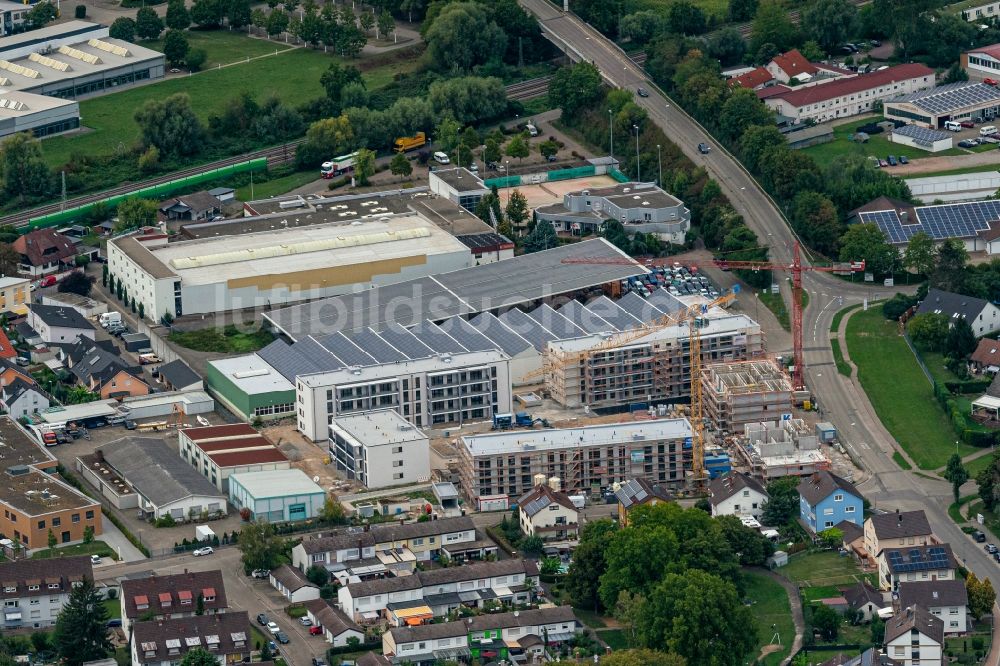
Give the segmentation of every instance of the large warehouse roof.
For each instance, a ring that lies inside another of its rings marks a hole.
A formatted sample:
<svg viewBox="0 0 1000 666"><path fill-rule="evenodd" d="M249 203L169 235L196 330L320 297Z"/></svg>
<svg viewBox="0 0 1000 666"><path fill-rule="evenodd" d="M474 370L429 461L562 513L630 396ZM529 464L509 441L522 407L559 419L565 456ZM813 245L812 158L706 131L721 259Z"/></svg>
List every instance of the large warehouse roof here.
<svg viewBox="0 0 1000 666"><path fill-rule="evenodd" d="M638 263L608 264L562 263L564 259L589 257L628 260L628 256L603 239L594 239L515 258L371 289L359 293L323 299L268 312L264 316L293 340L311 335L317 337L341 331L355 331L368 327L379 329L390 323L411 327L424 319L439 320L461 314L474 314L597 286L649 272Z"/></svg>
<svg viewBox="0 0 1000 666"><path fill-rule="evenodd" d="M908 242L913 235L919 232L927 233L932 239L941 240L952 238L968 238L976 236L979 232L992 228L1000 218L1000 201L993 200L914 207L911 214L909 210L898 211L895 207L882 210L859 210L857 216L861 222L876 224L885 235L890 243L901 244Z"/></svg>
<svg viewBox="0 0 1000 666"><path fill-rule="evenodd" d="M944 115L985 106L995 106L1000 104L1000 90L986 84L977 82L957 82L911 93L888 101L887 104L907 103L934 115Z"/></svg>

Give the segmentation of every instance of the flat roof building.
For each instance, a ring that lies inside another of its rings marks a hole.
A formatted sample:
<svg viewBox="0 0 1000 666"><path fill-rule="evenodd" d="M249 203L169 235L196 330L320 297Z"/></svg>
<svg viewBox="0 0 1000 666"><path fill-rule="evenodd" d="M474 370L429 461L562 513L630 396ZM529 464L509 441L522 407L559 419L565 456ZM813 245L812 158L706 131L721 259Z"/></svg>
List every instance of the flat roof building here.
<svg viewBox="0 0 1000 666"><path fill-rule="evenodd" d="M462 166L444 169L434 169L429 174L429 186L431 191L439 196L447 199L469 211L475 211L479 203L490 191L478 176Z"/></svg>
<svg viewBox="0 0 1000 666"><path fill-rule="evenodd" d="M781 419L783 414L791 414L793 405L791 380L787 374L773 359L735 363L712 364L703 368L701 376L705 416L710 419L718 430L733 433L742 432L744 424Z"/></svg>
<svg viewBox="0 0 1000 666"><path fill-rule="evenodd" d="M543 475L567 491L599 494L628 479L643 478L651 482L674 487L685 482L685 473L691 469L691 428L687 419L661 419L587 426L578 428L519 431L463 436L458 443L460 473L464 490L477 507L502 497L514 499L534 488L536 475Z"/></svg>
<svg viewBox="0 0 1000 666"><path fill-rule="evenodd" d="M262 520L270 522L292 522L312 519L319 516L327 498L326 492L314 482L300 469L279 469L268 471L246 472L235 473L229 477L229 499L237 511L249 510L252 520Z"/></svg>
<svg viewBox="0 0 1000 666"><path fill-rule="evenodd" d="M965 81L914 91L885 101L883 107L884 116L888 119L900 120L926 128L937 130L943 128L946 121L957 121L968 120L979 121L995 117L1000 106L1000 90L980 82Z"/></svg>
<svg viewBox="0 0 1000 666"><path fill-rule="evenodd" d="M24 465L7 466L0 482L0 505L5 510L0 520L0 533L13 540L29 551L48 548L48 534L53 534L59 544L68 544L82 542L86 528L92 528L96 536L102 533L101 504L50 474Z"/></svg>
<svg viewBox="0 0 1000 666"><path fill-rule="evenodd" d="M211 394L235 414L248 421L258 418L265 421L284 417L295 413L295 385L258 355L252 354L243 356L224 358L211 361L206 365L206 383Z"/></svg>
<svg viewBox="0 0 1000 666"><path fill-rule="evenodd" d="M22 132L30 132L37 137L43 137L68 131L79 128L80 123L80 109L76 101L44 96L22 91L0 89L0 138Z"/></svg>
<svg viewBox="0 0 1000 666"><path fill-rule="evenodd" d="M819 439L814 430L801 419L788 419L774 422L765 422L746 424L743 429L740 445L736 447L753 476L766 481L785 476L810 476L817 472L831 469L831 460L820 450Z"/></svg>
<svg viewBox="0 0 1000 666"><path fill-rule="evenodd" d="M348 479L356 479L369 488L375 488L425 482L430 479L430 449L427 435L392 409L378 410L334 417L330 422L329 437L329 450L338 470L343 471Z"/></svg>

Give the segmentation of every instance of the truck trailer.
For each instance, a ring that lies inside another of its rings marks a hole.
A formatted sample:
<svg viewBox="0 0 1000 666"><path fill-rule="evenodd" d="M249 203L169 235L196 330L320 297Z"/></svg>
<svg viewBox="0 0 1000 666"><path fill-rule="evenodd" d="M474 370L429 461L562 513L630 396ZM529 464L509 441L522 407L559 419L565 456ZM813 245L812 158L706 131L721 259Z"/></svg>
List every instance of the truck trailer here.
<svg viewBox="0 0 1000 666"><path fill-rule="evenodd" d="M331 179L336 176L353 170L359 153L355 152L350 154L334 158L333 160L325 162L321 165L321 176L325 179Z"/></svg>

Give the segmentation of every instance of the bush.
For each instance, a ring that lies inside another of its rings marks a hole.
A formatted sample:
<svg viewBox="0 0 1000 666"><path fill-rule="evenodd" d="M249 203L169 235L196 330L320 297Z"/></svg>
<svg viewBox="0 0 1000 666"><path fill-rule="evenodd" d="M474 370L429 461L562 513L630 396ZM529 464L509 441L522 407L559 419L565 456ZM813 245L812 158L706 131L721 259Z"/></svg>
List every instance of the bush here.
<svg viewBox="0 0 1000 666"><path fill-rule="evenodd" d="M154 526L158 528L166 528L173 527L177 524L175 520L169 513L158 518L154 522Z"/></svg>
<svg viewBox="0 0 1000 666"><path fill-rule="evenodd" d="M75 19L85 19L87 15L87 9L85 5L80 4L75 6Z"/></svg>

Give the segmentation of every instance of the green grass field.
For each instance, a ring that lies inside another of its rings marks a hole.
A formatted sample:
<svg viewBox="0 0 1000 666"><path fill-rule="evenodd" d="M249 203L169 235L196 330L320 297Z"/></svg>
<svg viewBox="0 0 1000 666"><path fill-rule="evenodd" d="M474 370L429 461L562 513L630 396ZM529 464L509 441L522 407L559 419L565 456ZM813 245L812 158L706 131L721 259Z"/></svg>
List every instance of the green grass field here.
<svg viewBox="0 0 1000 666"><path fill-rule="evenodd" d="M998 170L992 169L987 165L979 165L962 168L937 172L919 173L905 176L909 178L918 178L943 176L960 175L972 173L987 173L995 176ZM998 162L1000 162L1000 156L998 156Z"/></svg>
<svg viewBox="0 0 1000 666"><path fill-rule="evenodd" d="M909 470L913 469L909 462L904 458L900 452L894 450L892 457L893 461L896 462L899 467L904 470Z"/></svg>
<svg viewBox="0 0 1000 666"><path fill-rule="evenodd" d="M620 629L607 629L596 632L599 638L605 642L613 650L624 650L629 648L628 643L624 631Z"/></svg>
<svg viewBox="0 0 1000 666"><path fill-rule="evenodd" d="M975 479L981 471L989 466L992 460L993 456L989 454L986 454L964 464L965 467L969 474L970 478Z"/></svg>
<svg viewBox="0 0 1000 666"><path fill-rule="evenodd" d="M851 557L842 556L833 551L820 552L800 554L790 557L788 565L776 570L790 580L804 587L820 587L821 596L826 596L831 589L840 585L850 585L860 581L863 575Z"/></svg>
<svg viewBox="0 0 1000 666"><path fill-rule="evenodd" d="M205 50L207 57L202 70L212 69L219 66L243 61L247 59L290 49L295 47L278 42L249 37L245 33L241 33L220 30L212 31L199 31L195 30L186 32L190 48ZM139 42L139 45L158 51L163 51L163 39Z"/></svg>
<svg viewBox="0 0 1000 666"><path fill-rule="evenodd" d="M946 367L946 359L943 353L935 352L925 352L921 351L920 354L922 359L936 381L941 383L951 381L957 381L960 379Z"/></svg>
<svg viewBox="0 0 1000 666"><path fill-rule="evenodd" d="M82 555L91 555L95 554L117 560L117 553L103 541L95 540L88 544L83 543L50 549L44 549L37 551L31 555L31 559L47 559L55 557L60 557Z"/></svg>
<svg viewBox="0 0 1000 666"><path fill-rule="evenodd" d="M801 149L805 153L810 155L820 164L825 164L840 156L854 154L864 156L874 156L884 160L889 154L897 156L904 155L909 159L914 160L931 156L931 153L913 147L892 143L887 138L887 133L872 135L866 143L857 143L850 140L850 136L855 133L856 128L869 123L873 119L866 119L834 127L834 141ZM955 148L933 154L933 156L964 155L968 152ZM887 167L888 172L892 174L892 167Z"/></svg>
<svg viewBox="0 0 1000 666"><path fill-rule="evenodd" d="M905 342L898 334L898 324L884 319L880 308L873 308L865 312L855 313L848 322L847 335L849 355L858 368L859 379L862 385L884 425L921 469L935 469L946 464L948 457L956 451L956 434L949 420L934 398L931 387ZM959 443L957 447L958 453L964 456L978 449Z"/></svg>
<svg viewBox="0 0 1000 666"><path fill-rule="evenodd" d="M747 573L746 578L745 598L752 600L751 610L756 620L758 630L757 653L755 657L759 655L762 648L771 645L775 632L779 634L781 645L780 649L770 653L759 662L767 666L777 666L789 654L790 646L795 635L795 630L788 596L783 586L766 576L758 573ZM750 659L752 664L756 659Z"/></svg>
<svg viewBox="0 0 1000 666"><path fill-rule="evenodd" d="M193 350L205 352L243 353L248 353L259 350L274 340L273 336L269 331L261 330L247 333L239 332L235 326L230 325L223 329L209 328L192 331L174 331L169 335L169 339L179 345Z"/></svg>
<svg viewBox="0 0 1000 666"><path fill-rule="evenodd" d="M251 196L251 188L249 184L236 189L236 198L241 201L248 201L252 199L262 199L278 196L308 184L320 177L318 169L311 171L299 171L263 182L255 183L253 187L253 196Z"/></svg>

